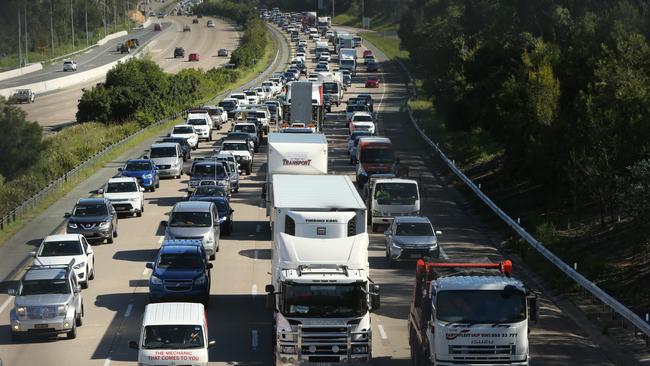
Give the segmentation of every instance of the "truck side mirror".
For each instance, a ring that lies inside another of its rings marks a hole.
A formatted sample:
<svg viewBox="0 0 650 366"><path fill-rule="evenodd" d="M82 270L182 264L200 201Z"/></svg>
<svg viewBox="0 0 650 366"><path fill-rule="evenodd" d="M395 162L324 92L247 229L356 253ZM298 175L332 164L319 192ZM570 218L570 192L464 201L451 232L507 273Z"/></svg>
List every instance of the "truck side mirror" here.
<svg viewBox="0 0 650 366"><path fill-rule="evenodd" d="M533 295L528 297L529 311L529 320L535 323L538 319L539 306L538 301L537 295Z"/></svg>
<svg viewBox="0 0 650 366"><path fill-rule="evenodd" d="M269 293L270 294L274 293L275 291L275 289L273 285L271 284L267 284L265 287L265 292Z"/></svg>
<svg viewBox="0 0 650 366"><path fill-rule="evenodd" d="M153 262L147 262L145 265L146 268L150 269L154 269Z"/></svg>
<svg viewBox="0 0 650 366"><path fill-rule="evenodd" d="M375 284L373 284L371 288L371 309L373 310L377 310L379 309L381 304L380 297L380 286Z"/></svg>
<svg viewBox="0 0 650 366"><path fill-rule="evenodd" d="M139 350L139 346L137 342L135 341L130 341L129 344L129 348Z"/></svg>
<svg viewBox="0 0 650 366"><path fill-rule="evenodd" d="M208 348L211 349L209 348L214 348L216 345L216 341L214 340L210 340L208 343Z"/></svg>

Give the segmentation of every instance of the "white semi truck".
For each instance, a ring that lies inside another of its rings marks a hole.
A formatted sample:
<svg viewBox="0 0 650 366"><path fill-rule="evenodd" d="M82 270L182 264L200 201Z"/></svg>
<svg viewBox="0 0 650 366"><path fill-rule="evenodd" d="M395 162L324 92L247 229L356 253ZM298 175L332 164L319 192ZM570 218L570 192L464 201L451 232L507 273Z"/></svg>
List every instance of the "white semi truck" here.
<svg viewBox="0 0 650 366"><path fill-rule="evenodd" d="M512 264L509 260L499 263L460 263L439 261L429 262L419 259L416 266L416 278L408 325L412 364L425 366L430 365L440 366L463 365L494 365L527 366L529 362L529 345L528 341L529 321L537 321L537 297L521 282L511 277Z"/></svg>
<svg viewBox="0 0 650 366"><path fill-rule="evenodd" d="M350 71L353 76L356 75L356 49L352 48L341 48L339 51L339 69L346 69Z"/></svg>
<svg viewBox="0 0 650 366"><path fill-rule="evenodd" d="M273 310L273 340L276 365L369 365L372 358L372 337L370 312L379 308L380 304L379 286L372 283L368 276L368 235L364 233L348 237L323 239L298 237L282 233L278 236L277 255L272 264L272 284L266 286L268 307Z"/></svg>
<svg viewBox="0 0 650 366"><path fill-rule="evenodd" d="M286 103L283 109L283 118L285 122L281 128L288 128L295 122L302 123L307 127L311 128L316 132L320 132L323 116L323 95L321 83L313 83L309 81L295 81L288 84L288 90L286 96Z"/></svg>
<svg viewBox="0 0 650 366"><path fill-rule="evenodd" d="M326 137L322 134L317 134L297 133L293 134L281 133L270 133L267 140L268 142L266 183L264 187L264 196L267 209L267 216L270 215L273 201L273 178L275 174L308 175L323 175L327 174L328 164L328 146Z"/></svg>

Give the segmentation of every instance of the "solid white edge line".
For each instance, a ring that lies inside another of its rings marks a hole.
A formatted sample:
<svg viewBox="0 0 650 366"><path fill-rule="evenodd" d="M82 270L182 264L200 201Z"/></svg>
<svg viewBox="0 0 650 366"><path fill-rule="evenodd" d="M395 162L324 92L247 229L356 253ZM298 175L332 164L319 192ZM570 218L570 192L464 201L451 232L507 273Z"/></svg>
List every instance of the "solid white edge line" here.
<svg viewBox="0 0 650 366"><path fill-rule="evenodd" d="M444 250L442 246L440 246L439 252L440 256L444 259L449 259L449 257L445 251Z"/></svg>
<svg viewBox="0 0 650 366"><path fill-rule="evenodd" d="M254 297L255 296L258 294L257 285L253 284L251 289L251 293Z"/></svg>
<svg viewBox="0 0 650 366"><path fill-rule="evenodd" d="M111 358L109 357L107 358L106 359L103 365L105 366L109 366L111 362Z"/></svg>
<svg viewBox="0 0 650 366"><path fill-rule="evenodd" d="M3 313L9 305L11 303L12 297L9 297L0 307L0 313Z"/></svg>
<svg viewBox="0 0 650 366"><path fill-rule="evenodd" d="M131 314L133 308L133 304L129 304L126 309L124 316L126 318L128 318Z"/></svg>
<svg viewBox="0 0 650 366"><path fill-rule="evenodd" d="M380 337L385 340L389 339L382 325L380 324L377 325L380 335Z"/></svg>
<svg viewBox="0 0 650 366"><path fill-rule="evenodd" d="M252 349L252 350L256 351L259 345L258 335L258 331L256 329L252 329L254 330L251 330L251 339L252 345L251 343Z"/></svg>

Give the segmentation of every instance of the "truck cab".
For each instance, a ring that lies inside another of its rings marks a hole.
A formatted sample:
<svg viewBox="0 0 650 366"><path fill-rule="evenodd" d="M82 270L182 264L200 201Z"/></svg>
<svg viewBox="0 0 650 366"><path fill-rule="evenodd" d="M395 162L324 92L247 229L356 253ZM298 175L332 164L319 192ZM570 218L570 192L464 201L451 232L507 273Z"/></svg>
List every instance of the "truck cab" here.
<svg viewBox="0 0 650 366"><path fill-rule="evenodd" d="M356 182L359 188L363 188L372 176L378 174L394 174L394 170L395 158L392 143L390 139L383 137L362 137L359 141L357 148L356 155L357 166L356 173Z"/></svg>
<svg viewBox="0 0 650 366"><path fill-rule="evenodd" d="M371 224L373 231L377 231L378 225L390 225L396 216L419 216L420 212L420 197L418 184L415 180L392 178L379 178L384 175L380 175L370 179L364 190L366 203L370 212L368 216L368 223Z"/></svg>
<svg viewBox="0 0 650 366"><path fill-rule="evenodd" d="M509 260L499 263L482 263L426 262L420 258L416 266L416 280L408 322L412 364L417 365L431 365L448 366L461 364L466 365L511 365L524 366L529 364L528 322L537 320L537 303L535 295L521 282L511 277L512 264Z"/></svg>

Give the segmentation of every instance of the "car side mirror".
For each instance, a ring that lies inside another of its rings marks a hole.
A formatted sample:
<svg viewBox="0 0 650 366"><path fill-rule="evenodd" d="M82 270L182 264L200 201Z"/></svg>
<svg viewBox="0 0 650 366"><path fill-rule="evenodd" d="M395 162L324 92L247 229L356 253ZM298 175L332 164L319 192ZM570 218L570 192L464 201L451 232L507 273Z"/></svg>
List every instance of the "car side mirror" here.
<svg viewBox="0 0 650 366"><path fill-rule="evenodd" d="M123 171L123 167L122 169L121 167L117 169L120 173L121 172Z"/></svg>
<svg viewBox="0 0 650 366"><path fill-rule="evenodd" d="M141 192L145 192L145 189L142 187L140 187L139 190Z"/></svg>
<svg viewBox="0 0 650 366"><path fill-rule="evenodd" d="M64 214L64 218L70 218L72 216L70 212L67 212Z"/></svg>
<svg viewBox="0 0 650 366"><path fill-rule="evenodd" d="M76 285L73 290L74 290L74 293L80 293L81 291L81 287L80 285Z"/></svg>
<svg viewBox="0 0 650 366"><path fill-rule="evenodd" d="M104 194L104 189L98 189L97 192L97 194L101 194L100 195Z"/></svg>
<svg viewBox="0 0 650 366"><path fill-rule="evenodd" d="M392 231L389 229L385 231L384 230L384 235L388 235L386 236L392 235Z"/></svg>
<svg viewBox="0 0 650 366"><path fill-rule="evenodd" d="M16 296L17 294L17 290L13 288L11 288L7 290L7 294L10 296Z"/></svg>
<svg viewBox="0 0 650 366"><path fill-rule="evenodd" d="M442 231L438 230L436 230L435 233L437 235L442 235L443 234Z"/></svg>
<svg viewBox="0 0 650 366"><path fill-rule="evenodd" d="M135 341L130 341L129 344L129 348L139 350L139 346L137 342Z"/></svg>
<svg viewBox="0 0 650 366"><path fill-rule="evenodd" d="M213 267L213 263L209 263L205 266L209 269L212 269Z"/></svg>
<svg viewBox="0 0 650 366"><path fill-rule="evenodd" d="M271 284L267 284L265 287L265 292L269 293L270 294L274 293L275 291L275 289L273 285Z"/></svg>
<svg viewBox="0 0 650 366"><path fill-rule="evenodd" d="M192 176L192 173L190 172L186 172L185 174L190 177Z"/></svg>
<svg viewBox="0 0 650 366"><path fill-rule="evenodd" d="M146 262L145 267L149 269L154 269L153 262Z"/></svg>
<svg viewBox="0 0 650 366"><path fill-rule="evenodd" d="M30 257L36 257L37 252L35 251L30 251L29 254Z"/></svg>
<svg viewBox="0 0 650 366"><path fill-rule="evenodd" d="M373 284L371 288L371 306L372 310L377 310L379 309L381 304L380 295L380 286L375 284Z"/></svg>
<svg viewBox="0 0 650 366"><path fill-rule="evenodd" d="M208 342L208 346L209 350L210 348L214 348L216 345L216 341L214 340L212 340Z"/></svg>

